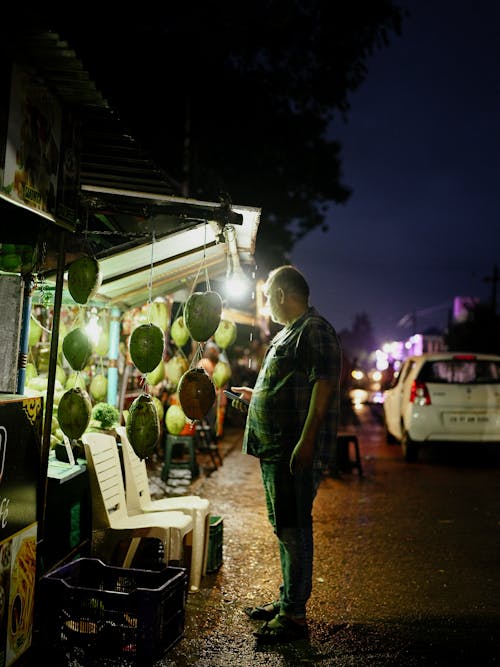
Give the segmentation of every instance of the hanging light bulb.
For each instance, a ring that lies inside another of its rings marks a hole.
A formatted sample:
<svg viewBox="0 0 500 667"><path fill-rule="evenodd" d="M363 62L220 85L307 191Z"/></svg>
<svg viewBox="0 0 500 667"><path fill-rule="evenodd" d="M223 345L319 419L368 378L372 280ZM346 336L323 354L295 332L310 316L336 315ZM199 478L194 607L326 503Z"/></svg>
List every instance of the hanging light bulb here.
<svg viewBox="0 0 500 667"><path fill-rule="evenodd" d="M226 291L230 297L237 298L242 298L248 294L251 282L244 272L241 266L237 247L234 227L231 225L226 225L224 229L224 233L228 249L227 256Z"/></svg>
<svg viewBox="0 0 500 667"><path fill-rule="evenodd" d="M96 308L92 308L91 311L88 323L85 327L85 331L91 340L94 346L96 345L99 339L102 329L101 325L99 324L99 320Z"/></svg>
<svg viewBox="0 0 500 667"><path fill-rule="evenodd" d="M249 290L249 281L241 266L233 267L232 272L226 277L226 289L230 295L239 298L245 296Z"/></svg>

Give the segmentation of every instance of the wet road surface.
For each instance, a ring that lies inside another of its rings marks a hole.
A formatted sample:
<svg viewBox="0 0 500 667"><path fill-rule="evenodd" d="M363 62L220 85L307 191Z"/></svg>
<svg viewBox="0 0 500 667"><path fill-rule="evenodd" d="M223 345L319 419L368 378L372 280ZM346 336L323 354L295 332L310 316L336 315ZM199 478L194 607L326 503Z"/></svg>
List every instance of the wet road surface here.
<svg viewBox="0 0 500 667"><path fill-rule="evenodd" d="M194 482L192 491L210 499L213 513L223 517L223 563L217 573L205 575L200 591L189 595L186 609L185 636L158 664L167 667L280 666L284 665L361 666L498 665L500 661L500 495L500 467L498 455L483 451L479 461L471 462L470 451L443 456L442 451L424 453L420 464L404 463L399 445L387 445L381 423L366 408L357 427L364 473L361 478L355 469L338 477L326 476L320 487L314 509L315 554L313 591L308 610L310 638L282 646L258 645L252 633L261 623L247 619L242 609L276 599L280 579L276 543L266 518L258 461L239 452L241 433L232 430L227 436L224 463L215 473Z"/></svg>
<svg viewBox="0 0 500 667"><path fill-rule="evenodd" d="M209 475L210 462L184 492L198 494L211 500L211 514L223 517L223 551L221 568L203 578L200 590L187 596L184 635L154 667L274 667L306 665L345 667L402 667L455 666L480 667L500 664L500 462L498 454L478 448L473 461L470 449L424 452L420 464L404 463L399 445L388 445L379 415L366 408L360 414L360 424L350 427L359 437L363 476L355 469L323 478L313 510L315 546L313 591L308 607L309 639L279 646L259 645L252 633L262 623L249 620L242 609L276 599L280 580L277 547L266 514L257 460L240 452L242 428L227 428L221 447L223 465ZM166 493L158 465L150 470L151 492L156 498ZM84 664L72 659L71 667L105 667L106 662Z"/></svg>

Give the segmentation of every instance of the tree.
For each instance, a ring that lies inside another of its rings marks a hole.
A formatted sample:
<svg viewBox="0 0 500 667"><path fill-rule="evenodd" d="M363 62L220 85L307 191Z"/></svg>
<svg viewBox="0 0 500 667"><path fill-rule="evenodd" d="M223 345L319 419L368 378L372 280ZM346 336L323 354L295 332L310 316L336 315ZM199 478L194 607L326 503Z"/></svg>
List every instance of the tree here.
<svg viewBox="0 0 500 667"><path fill-rule="evenodd" d="M500 354L500 316L495 313L489 304L479 303L470 308L467 319L463 322L456 323L452 324L445 338L448 349L452 351L470 351L481 353Z"/></svg>
<svg viewBox="0 0 500 667"><path fill-rule="evenodd" d="M186 1L156 5L151 11L134 12L132 17L124 10L108 18L88 12L75 19L74 8L58 6L52 17L53 26L72 45L99 87L139 141L150 148L157 163L177 182L185 195L215 202L226 192L234 203L253 205L263 208L256 255L263 272L284 260L296 241L313 229L326 227L325 217L329 203L346 203L351 191L342 181L340 144L332 138L331 123L338 118L346 118L349 110L349 94L356 90L367 76L366 60L374 49L388 46L391 33L399 35L404 12L389 0L307 0L254 0L246 4L229 0ZM50 6L45 6L37 12L47 25Z"/></svg>
<svg viewBox="0 0 500 667"><path fill-rule="evenodd" d="M360 313L355 316L351 330L343 330L338 333L341 340L343 349L350 363L356 362L359 368L368 369L370 355L375 351L376 347L374 332L369 316L365 313Z"/></svg>

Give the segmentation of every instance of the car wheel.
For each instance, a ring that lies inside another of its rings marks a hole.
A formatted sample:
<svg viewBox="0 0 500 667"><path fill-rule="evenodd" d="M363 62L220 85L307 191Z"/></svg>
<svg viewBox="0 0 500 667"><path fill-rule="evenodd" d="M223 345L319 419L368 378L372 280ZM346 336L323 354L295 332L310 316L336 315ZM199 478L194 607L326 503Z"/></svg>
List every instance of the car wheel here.
<svg viewBox="0 0 500 667"><path fill-rule="evenodd" d="M403 456L406 462L416 462L418 457L418 446L416 442L411 439L407 431L403 431L403 436L401 440L401 444Z"/></svg>

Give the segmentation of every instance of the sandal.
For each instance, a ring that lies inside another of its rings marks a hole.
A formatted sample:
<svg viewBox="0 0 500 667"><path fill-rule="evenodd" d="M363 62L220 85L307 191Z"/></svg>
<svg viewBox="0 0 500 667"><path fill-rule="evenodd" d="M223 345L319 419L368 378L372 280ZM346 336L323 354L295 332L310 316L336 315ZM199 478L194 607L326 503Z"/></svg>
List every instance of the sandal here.
<svg viewBox="0 0 500 667"><path fill-rule="evenodd" d="M308 628L306 624L298 624L286 616L278 613L272 620L266 623L257 631L253 633L257 640L263 643L270 644L285 643L308 638Z"/></svg>
<svg viewBox="0 0 500 667"><path fill-rule="evenodd" d="M274 618L280 609L280 602L281 601L277 600L260 606L252 607L246 607L244 610L245 614L252 620L263 620L268 621Z"/></svg>

